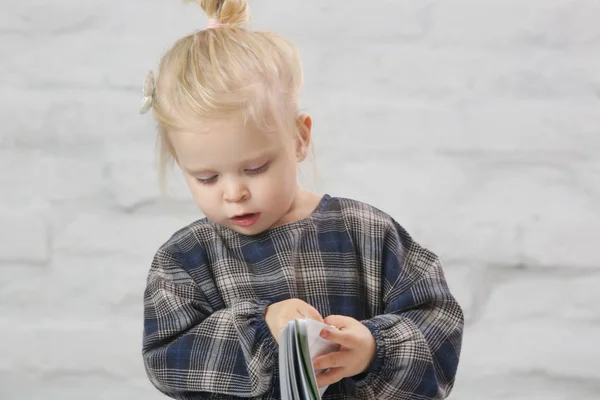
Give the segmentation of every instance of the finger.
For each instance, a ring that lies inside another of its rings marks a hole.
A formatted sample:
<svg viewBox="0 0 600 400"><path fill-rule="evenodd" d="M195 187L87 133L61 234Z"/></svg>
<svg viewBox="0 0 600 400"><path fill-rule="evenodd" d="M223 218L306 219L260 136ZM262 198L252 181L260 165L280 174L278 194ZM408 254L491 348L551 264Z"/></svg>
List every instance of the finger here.
<svg viewBox="0 0 600 400"><path fill-rule="evenodd" d="M353 349L357 346L359 339L353 331L349 330L344 331L342 330L337 330L325 328L321 331L320 336L325 339L333 342L345 347Z"/></svg>
<svg viewBox="0 0 600 400"><path fill-rule="evenodd" d="M316 357L313 361L313 367L315 371L319 370L323 370L331 368L338 368L345 367L350 364L351 360L351 352L346 352L337 351L322 356Z"/></svg>
<svg viewBox="0 0 600 400"><path fill-rule="evenodd" d="M339 329L345 329L350 327L356 322L358 322L353 318L349 317L340 315L330 315L323 320L326 324L335 326Z"/></svg>
<svg viewBox="0 0 600 400"><path fill-rule="evenodd" d="M327 372L316 376L317 384L318 387L321 388L325 386L330 385L339 381L345 377L345 368L337 368L331 370Z"/></svg>

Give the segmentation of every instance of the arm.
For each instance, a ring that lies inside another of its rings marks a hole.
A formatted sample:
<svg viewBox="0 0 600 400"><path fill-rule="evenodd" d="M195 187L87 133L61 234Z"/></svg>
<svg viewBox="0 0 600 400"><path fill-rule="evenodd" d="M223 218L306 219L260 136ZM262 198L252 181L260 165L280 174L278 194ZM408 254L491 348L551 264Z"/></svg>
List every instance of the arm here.
<svg viewBox="0 0 600 400"><path fill-rule="evenodd" d="M362 322L370 330L376 342L375 359L365 373L352 378L359 398L367 399L378 398L411 399L442 399L448 396L453 386L460 354L464 321L462 310L448 289L439 259L434 254L415 243L406 232L394 221L385 238L383 256L382 284L384 313Z"/></svg>
<svg viewBox="0 0 600 400"><path fill-rule="evenodd" d="M165 394L174 398L191 399L214 398L218 393L222 399L227 396L256 397L270 390L277 358L277 346L264 319L267 301L242 300L227 309L213 310L203 292L184 269L175 252L163 249L156 254L149 275L144 298L144 320L143 357L147 374L154 386Z"/></svg>

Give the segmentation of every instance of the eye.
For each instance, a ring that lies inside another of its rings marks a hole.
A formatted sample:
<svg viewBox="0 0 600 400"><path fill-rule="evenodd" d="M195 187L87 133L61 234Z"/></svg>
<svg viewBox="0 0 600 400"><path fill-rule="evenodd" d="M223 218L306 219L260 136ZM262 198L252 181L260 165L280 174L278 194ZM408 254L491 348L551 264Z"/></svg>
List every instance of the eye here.
<svg viewBox="0 0 600 400"><path fill-rule="evenodd" d="M252 175L259 174L266 171L268 169L270 162L266 162L266 163L259 167L254 169L246 169L246 172Z"/></svg>
<svg viewBox="0 0 600 400"><path fill-rule="evenodd" d="M209 178L196 178L197 182L203 185L209 185L215 182L216 182L217 176L218 175L216 175Z"/></svg>

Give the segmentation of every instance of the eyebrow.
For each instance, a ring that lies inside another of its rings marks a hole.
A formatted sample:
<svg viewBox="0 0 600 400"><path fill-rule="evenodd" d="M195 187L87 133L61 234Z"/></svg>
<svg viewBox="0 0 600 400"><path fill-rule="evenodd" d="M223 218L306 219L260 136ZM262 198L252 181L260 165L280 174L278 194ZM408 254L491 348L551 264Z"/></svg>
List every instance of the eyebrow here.
<svg viewBox="0 0 600 400"><path fill-rule="evenodd" d="M188 174L193 175L198 175L202 173L211 173L215 172L214 170L202 168L197 168L191 169L185 168L185 170Z"/></svg>
<svg viewBox="0 0 600 400"><path fill-rule="evenodd" d="M196 167L198 168L184 168L187 173L193 175L197 175L203 173L216 173L216 170L212 168ZM260 155L260 156L249 158L239 163L242 165L248 164L252 162L257 161L263 158L272 158L272 154L268 152Z"/></svg>

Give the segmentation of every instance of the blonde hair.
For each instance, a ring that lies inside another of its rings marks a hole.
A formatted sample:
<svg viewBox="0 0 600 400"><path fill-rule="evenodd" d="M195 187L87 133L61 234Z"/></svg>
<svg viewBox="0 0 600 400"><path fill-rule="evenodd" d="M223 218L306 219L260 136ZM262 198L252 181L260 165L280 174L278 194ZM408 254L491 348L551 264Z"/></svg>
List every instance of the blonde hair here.
<svg viewBox="0 0 600 400"><path fill-rule="evenodd" d="M307 128L299 121L297 98L302 85L302 70L297 50L290 42L273 33L248 30L244 27L251 17L246 0L195 0L202 8L214 27L198 31L180 39L165 53L160 62L156 82L156 90L152 106L154 117L158 124L159 170L161 186L164 190L166 167L176 161L176 155L168 134L169 130L190 128L183 125L192 121L204 121L230 117L234 114L267 130L277 130L299 133Z"/></svg>

